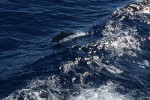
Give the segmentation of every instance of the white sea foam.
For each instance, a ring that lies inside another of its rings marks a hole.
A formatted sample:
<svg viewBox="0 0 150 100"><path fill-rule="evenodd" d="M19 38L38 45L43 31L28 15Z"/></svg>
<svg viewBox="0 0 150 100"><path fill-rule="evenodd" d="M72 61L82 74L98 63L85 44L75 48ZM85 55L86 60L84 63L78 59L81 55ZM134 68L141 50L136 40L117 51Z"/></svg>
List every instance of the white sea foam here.
<svg viewBox="0 0 150 100"><path fill-rule="evenodd" d="M65 95L61 94L62 88L61 88L58 86L56 86L56 79L58 77L52 77L55 79L49 79L49 78L45 80L32 80L29 85L25 88L17 91L11 94L7 97L6 97L1 100L64 100L64 96ZM116 91L118 87L119 88L123 89L125 87L122 87L118 84L116 84L112 82L108 81L107 84L103 85L98 88L84 88L84 89L80 87L78 91L76 91L75 96L73 95L67 95L70 96L66 98L69 98L65 100L149 100L150 97L148 96L141 97L137 99L131 96L137 93L136 92L136 91L131 92L124 94L122 94ZM53 92L54 91L56 92Z"/></svg>
<svg viewBox="0 0 150 100"><path fill-rule="evenodd" d="M101 61L102 60L97 57L93 57L95 64L96 62L98 66L99 65L101 71L101 68L104 68L108 71L113 74L120 74L124 72L122 70L118 68L113 65L109 64L110 65L107 65L101 62Z"/></svg>
<svg viewBox="0 0 150 100"><path fill-rule="evenodd" d="M101 87L94 89L96 88L90 89L81 89L81 93L77 96L73 96L69 98L71 99L68 100L134 100L132 97L128 95L124 95L119 93L115 91L115 88L118 86L112 83L113 82L108 82L107 85L102 85Z"/></svg>
<svg viewBox="0 0 150 100"><path fill-rule="evenodd" d="M134 0L137 2L142 2L144 0Z"/></svg>
<svg viewBox="0 0 150 100"><path fill-rule="evenodd" d="M30 88L23 89L18 91L14 93L13 93L7 97L2 99L3 100L20 100L18 99L25 100L56 100L62 100L63 98L62 94L60 93L59 95L56 93L52 93L49 89L53 87L49 84L47 84L47 87L42 89L42 85L43 87L47 81L48 80L37 80L32 82L31 83L29 87ZM85 89L81 89L81 91L77 93L75 93L79 95L73 96L69 96L68 100L134 100L130 95L126 94L127 95L119 94L121 93L115 91L115 90L118 85L115 84L111 82L109 82L105 85L102 85L101 87L94 89L96 88ZM59 93L60 92L59 89L55 87L52 88Z"/></svg>
<svg viewBox="0 0 150 100"><path fill-rule="evenodd" d="M111 56L115 55L120 56L124 56L122 55L126 54L130 55L131 53L131 56L135 56L137 55L133 52L132 51L133 49L138 50L140 50L139 45L140 47L140 42L138 41L140 41L137 37L137 29L133 27L128 27L124 28L125 26L120 22L117 23L112 21L109 21L106 26L105 31L104 29L103 33L105 37L100 41L100 45L104 45L103 46L106 51L111 51L109 52Z"/></svg>
<svg viewBox="0 0 150 100"><path fill-rule="evenodd" d="M89 34L88 32L77 31L76 33L61 40L60 42L64 42L69 41L75 38L85 36Z"/></svg>
<svg viewBox="0 0 150 100"><path fill-rule="evenodd" d="M138 62L138 66L145 69L146 67L150 67L150 61L146 60L141 61L143 62Z"/></svg>
<svg viewBox="0 0 150 100"><path fill-rule="evenodd" d="M62 97L59 95L58 95L60 91L59 90L59 89L56 85L57 78L56 76L54 80L54 76L53 79L39 80L32 80L26 88L19 90L11 94L7 97L2 99L3 100L21 100L19 99L24 100L60 100ZM51 89L52 90L56 92L56 93L52 93ZM58 94L55 94L57 93L58 91Z"/></svg>

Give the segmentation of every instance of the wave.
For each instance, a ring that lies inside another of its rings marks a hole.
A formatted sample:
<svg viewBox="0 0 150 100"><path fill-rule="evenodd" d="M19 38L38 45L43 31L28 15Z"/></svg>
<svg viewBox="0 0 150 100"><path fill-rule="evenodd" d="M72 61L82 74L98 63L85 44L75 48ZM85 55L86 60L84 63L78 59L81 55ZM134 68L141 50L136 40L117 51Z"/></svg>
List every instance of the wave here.
<svg viewBox="0 0 150 100"><path fill-rule="evenodd" d="M70 40L69 41L75 38L78 38L79 42L85 42L77 44L77 42L72 42L70 46L63 46L65 44L62 44L63 49L59 47L59 51L55 51L55 54L44 58L33 64L31 70L34 71L34 67L39 68L41 73L43 71L42 68L47 68L45 74L49 77L43 76L41 80L40 77L32 80L24 89L18 90L7 97L3 98L3 100L7 100L12 99L16 100L20 99L29 100L27 99L40 100L67 100L65 99L72 100L128 100L149 100L150 91L149 77L150 67L150 41L149 37L150 31L149 26L150 16L149 12L144 9L150 6L149 2L144 3L142 2L131 4L123 8L119 8L113 12L112 16L106 24L104 29L102 31L100 39L97 39L93 42L86 42L88 40L84 39L80 40L80 37L85 36L89 33L79 32L73 36L66 38L61 42ZM96 35L92 32L92 36ZM94 39L91 36L90 39Z"/></svg>
<svg viewBox="0 0 150 100"><path fill-rule="evenodd" d="M12 94L4 99L2 100L9 100L13 98L13 100L17 100L23 98L25 100L33 99L34 100L46 100L44 99L53 100L64 100L66 99L62 89L58 87L56 87L55 80L37 80L30 83L30 87L25 89L20 90L17 94L15 93ZM102 87L90 89L79 88L80 92L79 96L78 94L77 96L78 92L74 92L74 95L69 96L68 99L69 100L135 100L128 94L124 95L120 94L119 93L115 91L116 87L119 87L111 82L109 82L105 85L100 86ZM47 87L46 89L43 87Z"/></svg>

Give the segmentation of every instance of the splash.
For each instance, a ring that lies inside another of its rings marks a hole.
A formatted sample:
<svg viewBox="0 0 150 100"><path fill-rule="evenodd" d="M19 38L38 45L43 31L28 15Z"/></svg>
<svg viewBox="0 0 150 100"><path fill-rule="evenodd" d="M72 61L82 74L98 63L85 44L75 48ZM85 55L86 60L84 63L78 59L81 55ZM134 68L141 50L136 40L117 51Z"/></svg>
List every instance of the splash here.
<svg viewBox="0 0 150 100"><path fill-rule="evenodd" d="M73 35L69 36L61 40L60 43L69 41L76 38L82 37L90 34L87 32L78 31Z"/></svg>
<svg viewBox="0 0 150 100"><path fill-rule="evenodd" d="M78 96L72 97L68 100L134 100L133 98L128 95L124 95L119 93L115 91L115 88L118 86L112 83L113 82L108 82L107 85L102 85L101 87L94 89L82 89L80 95Z"/></svg>
<svg viewBox="0 0 150 100"><path fill-rule="evenodd" d="M60 94L60 90L59 87L56 86L56 80L58 79L54 79L57 77L53 76L53 80L52 77L48 77L50 78L43 80L45 79L41 80L39 79L33 80L28 84L26 88L19 90L11 94L7 97L2 99L3 100L21 100L19 99L28 100L47 100L45 99L52 100L61 100L63 97L61 95L57 95Z"/></svg>

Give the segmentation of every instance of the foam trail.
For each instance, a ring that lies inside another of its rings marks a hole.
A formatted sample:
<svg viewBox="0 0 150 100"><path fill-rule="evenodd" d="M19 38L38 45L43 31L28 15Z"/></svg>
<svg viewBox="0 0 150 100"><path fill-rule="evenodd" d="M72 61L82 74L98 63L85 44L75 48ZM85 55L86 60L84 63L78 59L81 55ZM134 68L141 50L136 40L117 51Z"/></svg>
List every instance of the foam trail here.
<svg viewBox="0 0 150 100"><path fill-rule="evenodd" d="M134 0L137 2L142 2L144 0Z"/></svg>
<svg viewBox="0 0 150 100"><path fill-rule="evenodd" d="M69 36L61 40L60 42L64 42L72 40L72 39L85 36L89 34L88 32L77 31L76 34Z"/></svg>

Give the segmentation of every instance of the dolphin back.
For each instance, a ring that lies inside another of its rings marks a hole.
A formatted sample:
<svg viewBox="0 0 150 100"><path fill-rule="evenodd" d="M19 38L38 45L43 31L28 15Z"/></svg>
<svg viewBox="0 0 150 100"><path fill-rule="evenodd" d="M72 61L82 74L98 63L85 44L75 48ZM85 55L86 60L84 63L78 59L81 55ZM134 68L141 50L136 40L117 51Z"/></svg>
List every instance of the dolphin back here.
<svg viewBox="0 0 150 100"><path fill-rule="evenodd" d="M52 39L51 43L58 42L63 39L71 35L76 34L72 32L64 32L62 31L61 33L56 36Z"/></svg>

